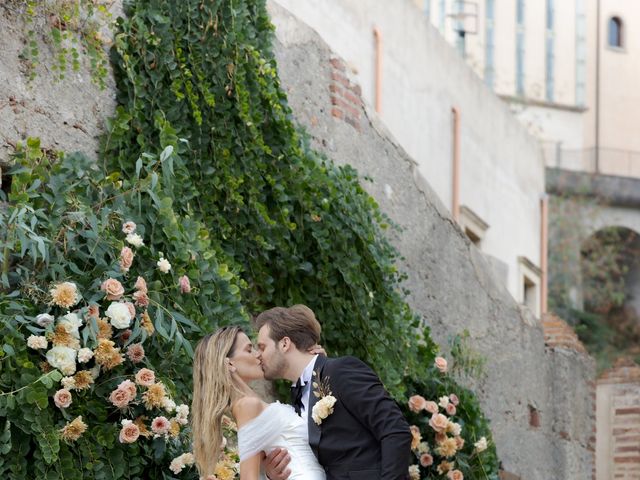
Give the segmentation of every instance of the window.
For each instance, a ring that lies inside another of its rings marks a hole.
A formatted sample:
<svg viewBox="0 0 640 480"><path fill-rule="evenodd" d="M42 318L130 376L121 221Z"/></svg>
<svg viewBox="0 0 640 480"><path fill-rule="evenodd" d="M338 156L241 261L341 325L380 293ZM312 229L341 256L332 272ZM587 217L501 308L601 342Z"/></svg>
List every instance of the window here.
<svg viewBox="0 0 640 480"><path fill-rule="evenodd" d="M463 204L460 208L459 224L464 232L474 245L480 248L481 244L489 225L485 222L474 212L468 207Z"/></svg>
<svg viewBox="0 0 640 480"><path fill-rule="evenodd" d="M516 17L516 95L524 95L525 88L524 87L524 57L525 53L524 42L524 33L525 29L524 22L525 9L524 0L517 0Z"/></svg>
<svg viewBox="0 0 640 480"><path fill-rule="evenodd" d="M609 46L613 47L622 48L623 46L623 25L622 20L618 17L613 17L609 19L608 32L608 38Z"/></svg>
<svg viewBox="0 0 640 480"><path fill-rule="evenodd" d="M494 54L494 0L487 0L486 6L485 51L485 57L484 78L486 85L493 89L494 85L495 79Z"/></svg>
<svg viewBox="0 0 640 480"><path fill-rule="evenodd" d="M534 316L540 317L540 292L541 272L539 268L535 265L526 257L518 257L519 266L520 286L519 299L520 303L528 308Z"/></svg>
<svg viewBox="0 0 640 480"><path fill-rule="evenodd" d="M553 102L554 98L554 61L555 57L554 48L555 43L554 20L554 7L553 0L547 0L546 5L547 9L546 24L546 57L545 61L546 69L546 73L545 92L547 101Z"/></svg>

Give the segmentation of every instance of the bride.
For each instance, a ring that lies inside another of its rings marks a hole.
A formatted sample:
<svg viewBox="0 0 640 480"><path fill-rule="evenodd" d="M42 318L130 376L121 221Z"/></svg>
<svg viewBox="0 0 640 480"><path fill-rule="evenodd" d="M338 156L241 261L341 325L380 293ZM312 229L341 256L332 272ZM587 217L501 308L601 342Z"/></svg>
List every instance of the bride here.
<svg viewBox="0 0 640 480"><path fill-rule="evenodd" d="M246 334L238 327L224 327L206 336L199 342L195 352L193 372L193 397L192 410L193 452L200 476L204 478L213 474L222 450L222 416L230 410L238 425L238 445L240 460L240 480L257 480L266 478L261 469L261 462L265 455L279 447L285 448L289 453L291 460L287 467L291 472L288 480L325 480L325 474L308 444L306 423L290 406L278 403L267 404L248 386L248 382L264 378L258 355Z"/></svg>

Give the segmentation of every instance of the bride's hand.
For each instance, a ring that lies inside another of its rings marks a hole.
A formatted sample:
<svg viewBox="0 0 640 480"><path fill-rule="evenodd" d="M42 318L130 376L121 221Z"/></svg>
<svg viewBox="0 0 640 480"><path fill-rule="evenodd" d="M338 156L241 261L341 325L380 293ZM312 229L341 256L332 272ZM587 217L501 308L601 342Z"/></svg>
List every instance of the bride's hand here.
<svg viewBox="0 0 640 480"><path fill-rule="evenodd" d="M286 480L292 472L287 467L291 460L287 450L283 448L276 448L266 456L266 457L263 461L263 466L267 477L271 480Z"/></svg>
<svg viewBox="0 0 640 480"><path fill-rule="evenodd" d="M316 344L308 349L308 352L314 355L320 355L327 356L327 353L324 348L320 345Z"/></svg>

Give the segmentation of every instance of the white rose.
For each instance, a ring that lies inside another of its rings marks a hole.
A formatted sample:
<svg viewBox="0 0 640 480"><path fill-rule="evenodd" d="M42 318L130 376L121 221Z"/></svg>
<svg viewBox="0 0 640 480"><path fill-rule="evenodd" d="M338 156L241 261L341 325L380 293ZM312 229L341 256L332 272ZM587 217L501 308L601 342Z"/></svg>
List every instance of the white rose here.
<svg viewBox="0 0 640 480"><path fill-rule="evenodd" d="M446 408L449 403L449 397L447 396L443 396L439 398L439 406L443 408Z"/></svg>
<svg viewBox="0 0 640 480"><path fill-rule="evenodd" d="M312 410L312 417L315 423L319 425L333 412L333 407L336 401L336 398L330 395L328 395L320 399L314 406Z"/></svg>
<svg viewBox="0 0 640 480"><path fill-rule="evenodd" d="M450 433L455 436L459 436L461 433L461 428L460 424L453 422L449 422L449 423L446 430Z"/></svg>
<svg viewBox="0 0 640 480"><path fill-rule="evenodd" d="M110 319L110 323L117 329L124 329L129 327L132 319L131 313L128 306L126 304L119 302L112 302L108 308L105 313Z"/></svg>
<svg viewBox="0 0 640 480"><path fill-rule="evenodd" d="M121 419L121 425L124 427L134 422L130 421L132 420L127 419L123 419L122 421Z"/></svg>
<svg viewBox="0 0 640 480"><path fill-rule="evenodd" d="M78 362L81 363L87 363L94 355L92 351L88 348L81 348L78 352Z"/></svg>
<svg viewBox="0 0 640 480"><path fill-rule="evenodd" d="M51 314L43 313L45 314L40 314L36 316L36 323L41 327L45 328L49 325L54 322L54 318Z"/></svg>
<svg viewBox="0 0 640 480"><path fill-rule="evenodd" d="M73 375L76 370L76 351L72 348L61 346L56 346L49 350L46 355L47 361L53 368L60 370L64 375Z"/></svg>
<svg viewBox="0 0 640 480"><path fill-rule="evenodd" d="M176 407L176 406L175 402L167 397L164 397L162 407L168 412L173 412Z"/></svg>
<svg viewBox="0 0 640 480"><path fill-rule="evenodd" d="M141 236L135 233L131 233L126 236L126 241L133 246L138 248L139 247L143 246L144 244L143 240Z"/></svg>
<svg viewBox="0 0 640 480"><path fill-rule="evenodd" d="M487 449L488 447L487 441L485 437L481 437L474 445L476 452L480 453L481 452Z"/></svg>
<svg viewBox="0 0 640 480"><path fill-rule="evenodd" d="M61 383L65 389L69 390L73 390L75 387L75 381L74 377L68 376L66 376L61 379Z"/></svg>
<svg viewBox="0 0 640 480"><path fill-rule="evenodd" d="M46 349L48 345L48 343L46 337L42 336L40 336L30 335L27 340L27 345L29 348L36 349Z"/></svg>
<svg viewBox="0 0 640 480"><path fill-rule="evenodd" d="M185 404L182 404L176 407L176 414L177 416L187 418L189 414L189 406Z"/></svg>
<svg viewBox="0 0 640 480"><path fill-rule="evenodd" d="M163 257L161 257L157 264L158 269L163 273L168 273L171 269L171 264Z"/></svg>
<svg viewBox="0 0 640 480"><path fill-rule="evenodd" d="M82 325L82 321L76 313L70 313L64 316L61 319L58 324L64 326L65 330L76 338L79 338L79 329Z"/></svg>

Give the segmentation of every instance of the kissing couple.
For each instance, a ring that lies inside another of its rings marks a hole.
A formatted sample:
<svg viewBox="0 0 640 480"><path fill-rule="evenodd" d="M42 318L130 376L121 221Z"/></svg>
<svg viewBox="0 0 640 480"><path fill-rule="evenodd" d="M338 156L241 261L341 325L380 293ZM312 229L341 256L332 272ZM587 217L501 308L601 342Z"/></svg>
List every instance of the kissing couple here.
<svg viewBox="0 0 640 480"><path fill-rule="evenodd" d="M312 310L302 304L287 308L277 307L262 312L255 318L255 327L258 332L257 346L253 345L247 335L238 327L225 327L204 337L196 347L193 372L194 387L192 408L193 452L201 479L212 478L222 450L222 416L230 412L237 422L241 480L300 480L362 480L366 479L407 480L412 434L397 404L390 396L373 370L355 357L327 358L319 344L321 327ZM249 382L260 379L286 379L292 382L292 405L265 402L249 387Z"/></svg>

